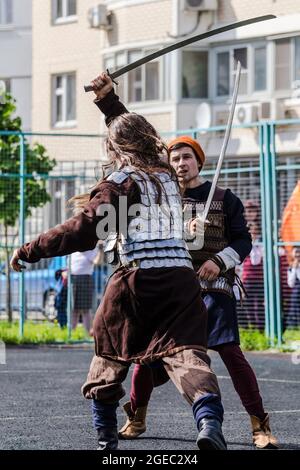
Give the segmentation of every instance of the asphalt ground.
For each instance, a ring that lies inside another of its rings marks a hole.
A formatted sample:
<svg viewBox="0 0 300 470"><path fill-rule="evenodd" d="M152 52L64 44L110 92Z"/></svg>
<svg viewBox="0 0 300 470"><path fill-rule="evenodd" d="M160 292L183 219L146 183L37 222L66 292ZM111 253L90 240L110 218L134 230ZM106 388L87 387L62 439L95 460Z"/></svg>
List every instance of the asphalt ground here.
<svg viewBox="0 0 300 470"><path fill-rule="evenodd" d="M16 347L6 348L6 364L0 364L0 450L52 450L56 449L73 450L92 450L96 448L96 435L91 423L90 402L81 396L80 388L85 379L93 351L91 347L73 346L75 347L38 347L34 348ZM281 449L300 449L300 366L293 363L290 354L270 353L247 353L246 355L257 375L266 410L270 412L272 430L279 440ZM196 450L195 440L197 433L190 408L177 391L174 385L170 382L154 390L149 407L146 433L135 441L120 441L120 450ZM217 374L221 388L225 413L223 428L229 450L253 450L249 419L242 406L225 369L217 353L211 353L212 367ZM122 402L128 401L131 374L131 370L125 382L127 393ZM118 413L119 424L122 425L125 419L121 407Z"/></svg>

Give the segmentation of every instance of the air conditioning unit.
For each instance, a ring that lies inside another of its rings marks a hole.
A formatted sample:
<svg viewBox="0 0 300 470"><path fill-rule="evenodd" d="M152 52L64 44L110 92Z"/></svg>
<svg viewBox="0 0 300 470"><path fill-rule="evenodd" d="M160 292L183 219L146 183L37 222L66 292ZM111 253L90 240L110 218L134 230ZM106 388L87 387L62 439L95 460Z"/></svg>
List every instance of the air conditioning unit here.
<svg viewBox="0 0 300 470"><path fill-rule="evenodd" d="M184 0L184 10L197 11L208 11L217 10L217 0Z"/></svg>
<svg viewBox="0 0 300 470"><path fill-rule="evenodd" d="M243 104L237 105L235 111L233 120L233 124L236 125L248 124L249 123L256 122L258 119L258 109L257 105L247 103Z"/></svg>
<svg viewBox="0 0 300 470"><path fill-rule="evenodd" d="M89 9L88 14L88 20L91 28L96 28L108 30L112 29L111 20L111 12L108 12L107 7L107 6L103 4L95 6Z"/></svg>
<svg viewBox="0 0 300 470"><path fill-rule="evenodd" d="M275 102L275 116L274 116L276 120L281 120L297 118L299 117L298 111L300 106L299 100L297 103L294 99L276 99Z"/></svg>
<svg viewBox="0 0 300 470"><path fill-rule="evenodd" d="M227 125L229 115L229 111L228 109L224 110L226 109L222 110L218 110L215 112L214 119L214 126L223 126Z"/></svg>
<svg viewBox="0 0 300 470"><path fill-rule="evenodd" d="M269 101L265 102L262 102L257 105L257 118L260 120L266 120L271 119L271 102Z"/></svg>
<svg viewBox="0 0 300 470"><path fill-rule="evenodd" d="M284 104L284 100L280 99L277 99L276 98L274 107L275 111L274 119L279 120L285 119Z"/></svg>

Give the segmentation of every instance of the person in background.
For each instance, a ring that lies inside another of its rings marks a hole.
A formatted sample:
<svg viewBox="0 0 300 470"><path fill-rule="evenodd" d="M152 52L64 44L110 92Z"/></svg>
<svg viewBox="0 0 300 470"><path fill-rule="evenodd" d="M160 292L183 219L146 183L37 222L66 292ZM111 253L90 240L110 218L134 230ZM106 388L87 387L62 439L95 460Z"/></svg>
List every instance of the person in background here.
<svg viewBox="0 0 300 470"><path fill-rule="evenodd" d="M71 254L71 283L73 290L73 300L72 323L72 329L76 328L81 317L85 330L92 335L91 328L92 315L91 312L93 304L94 288L93 272L95 265L98 265L99 256L102 256L98 246L98 244L94 249L83 252L76 252Z"/></svg>
<svg viewBox="0 0 300 470"><path fill-rule="evenodd" d="M61 328L67 327L67 291L68 287L67 285L68 281L67 276L67 269L60 269L55 272L55 279L58 284L58 288L57 293L55 297L55 301L54 305L57 311L57 320Z"/></svg>
<svg viewBox="0 0 300 470"><path fill-rule="evenodd" d="M252 249L249 256L248 255L243 264L243 270L242 279L247 295L243 302L246 312L248 326L252 326L264 330L264 295L263 262L263 250L259 236L259 228L257 222L249 222L248 225L252 240Z"/></svg>
<svg viewBox="0 0 300 470"><path fill-rule="evenodd" d="M286 327L289 328L293 327L294 328L300 326L300 247L294 247L293 252L293 261L292 265L288 270L287 274L287 278L288 286L292 289L290 301L290 305L288 313L286 320Z"/></svg>
<svg viewBox="0 0 300 470"><path fill-rule="evenodd" d="M258 202L254 200L249 199L248 201L247 199L244 205L245 212L244 213L245 218L248 224L252 223L256 223L259 228L260 226L260 206Z"/></svg>
<svg viewBox="0 0 300 470"><path fill-rule="evenodd" d="M289 266L286 249L282 246L279 246L278 249L279 262L280 280L281 305L282 319L282 327L284 332L286 328L286 320L288 320L289 311L290 307L291 293L292 289L288 286L288 274ZM282 241L281 239L278 241Z"/></svg>

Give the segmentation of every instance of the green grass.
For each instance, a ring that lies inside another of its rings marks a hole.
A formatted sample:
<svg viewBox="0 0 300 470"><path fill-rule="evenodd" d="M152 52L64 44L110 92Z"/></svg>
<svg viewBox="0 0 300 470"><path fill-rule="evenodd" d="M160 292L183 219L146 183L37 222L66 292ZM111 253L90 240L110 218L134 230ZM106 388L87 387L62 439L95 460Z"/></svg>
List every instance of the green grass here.
<svg viewBox="0 0 300 470"><path fill-rule="evenodd" d="M289 329L284 332L283 337L284 342L299 341L300 341L300 327L299 327L295 329Z"/></svg>
<svg viewBox="0 0 300 470"><path fill-rule="evenodd" d="M68 343L68 333L67 328L61 329L57 323L50 323L46 322L40 323L35 323L31 321L25 321L24 336L21 340L19 334L19 322L9 323L5 321L0 321L0 340L7 344L45 344ZM241 346L244 351L261 351L269 349L269 342L264 333L253 328L249 329L240 328L240 334ZM281 350L288 350L290 344L296 341L300 341L300 328L286 331L283 336L285 347ZM82 326L78 326L76 330L72 331L71 342L75 341L92 340L86 333Z"/></svg>
<svg viewBox="0 0 300 470"><path fill-rule="evenodd" d="M37 344L64 343L68 343L68 333L67 328L61 329L57 323L35 323L31 321L26 321L24 328L24 335L22 339L19 336L19 322L9 323L5 321L0 321L0 340L7 344ZM90 339L87 335L83 327L79 326L72 332L71 341L80 341Z"/></svg>

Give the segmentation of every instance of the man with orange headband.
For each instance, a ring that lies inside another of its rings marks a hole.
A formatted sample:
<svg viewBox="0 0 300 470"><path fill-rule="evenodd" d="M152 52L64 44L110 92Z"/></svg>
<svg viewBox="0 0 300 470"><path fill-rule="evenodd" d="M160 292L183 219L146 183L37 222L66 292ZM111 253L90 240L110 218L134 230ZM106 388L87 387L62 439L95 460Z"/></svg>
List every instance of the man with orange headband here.
<svg viewBox="0 0 300 470"><path fill-rule="evenodd" d="M244 216L244 208L240 199L228 189L223 189L217 186L208 215L208 222L205 226L204 244L200 250L190 243L190 251L202 290L202 296L208 311L208 348L218 351L231 377L234 386L251 420L254 445L258 448L277 448L277 440L271 433L269 425L269 416L265 412L254 372L240 349L236 302L233 291L235 279L235 266L242 263L251 250L251 239ZM203 181L199 174L205 162L205 154L199 143L188 136L181 136L168 143L169 162L175 170L181 187L184 192L183 207L193 215L185 224L188 239L192 242L196 235L203 230L203 224L197 216L203 211L212 185L209 181ZM129 418L118 434L125 439L133 439L146 430L145 420L147 407L153 387L160 384L164 381L162 370L149 368L136 364L133 374L130 401L123 406Z"/></svg>

